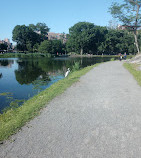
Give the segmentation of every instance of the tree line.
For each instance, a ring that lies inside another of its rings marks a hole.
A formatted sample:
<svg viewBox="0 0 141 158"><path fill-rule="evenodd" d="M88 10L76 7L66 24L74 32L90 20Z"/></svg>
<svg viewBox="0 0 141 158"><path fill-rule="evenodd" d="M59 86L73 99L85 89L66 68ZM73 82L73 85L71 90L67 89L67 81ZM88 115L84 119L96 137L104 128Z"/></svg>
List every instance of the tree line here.
<svg viewBox="0 0 141 158"><path fill-rule="evenodd" d="M134 36L134 43L136 47L138 55L140 52L140 39L138 39L138 30L140 30L141 26L140 27L141 21L141 13L140 15L141 7L141 0L123 0L122 4L121 4L117 2L113 2L110 8L109 7L109 12L110 12L112 16L118 20L118 22L120 22L127 28L125 29L131 30Z"/></svg>
<svg viewBox="0 0 141 158"><path fill-rule="evenodd" d="M27 52L37 52L46 53L49 55L57 52L60 53L65 51L64 47L65 47L62 41L61 40L57 40L49 41L47 36L50 29L45 23L37 23L36 25L32 24L29 24L29 26L21 25L19 25L15 26L12 32L12 40L16 42L17 43L16 48L18 51Z"/></svg>
<svg viewBox="0 0 141 158"><path fill-rule="evenodd" d="M141 22L141 16L140 12L141 6L141 0L123 0L122 4L117 3L119 2L114 2L109 9L109 11L114 18L115 18L125 26L124 30L114 29L109 29L111 28L97 26L92 23L88 22L79 22L77 23L69 29L69 33L67 36L68 40L64 45L62 41L55 40L57 41L48 41L47 37L47 33L49 30L48 26L44 23L30 24L29 26L21 25L23 26L18 25L14 28L13 33L13 41L17 42L17 49L22 50L27 50L32 52L37 51L43 53L52 54L58 52L74 52L78 54L106 54L112 54L112 55L120 53L135 54L140 52L141 38L141 29L139 30Z"/></svg>
<svg viewBox="0 0 141 158"><path fill-rule="evenodd" d="M128 54L136 53L136 48L134 44L134 40L133 33L127 30L109 29L111 28L97 26L92 23L86 22L79 22L69 29L69 37L67 42L66 45L68 51L73 51L82 54L86 53L90 54L94 54L98 55L105 54L115 55L119 53L123 53L125 52ZM138 36L139 39L141 40L140 36Z"/></svg>
<svg viewBox="0 0 141 158"><path fill-rule="evenodd" d="M46 53L50 56L59 53L67 53L74 52L77 54L90 54L99 55L103 54L107 55L115 55L119 53L135 54L137 52L137 48L135 46L134 38L133 33L128 30L124 30L112 29L95 25L93 23L87 22L79 22L72 26L69 30L69 34L67 34L67 42L63 44L63 36L61 40L48 40L47 34L50 30L48 26L44 23L31 24L28 26L22 25L18 25L14 28L12 33L13 35L12 39L17 43L17 47L16 45L17 50L22 51ZM141 33L139 30L138 32L138 36L139 46L141 42Z"/></svg>
<svg viewBox="0 0 141 158"><path fill-rule="evenodd" d="M1 43L0 46L0 50L7 50L8 45L4 43Z"/></svg>

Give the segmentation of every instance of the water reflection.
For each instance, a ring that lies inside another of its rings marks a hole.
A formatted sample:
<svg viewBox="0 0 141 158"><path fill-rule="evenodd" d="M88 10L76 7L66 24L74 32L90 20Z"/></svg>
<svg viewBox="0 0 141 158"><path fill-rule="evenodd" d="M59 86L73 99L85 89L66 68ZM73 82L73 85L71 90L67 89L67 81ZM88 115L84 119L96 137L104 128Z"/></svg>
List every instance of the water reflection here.
<svg viewBox="0 0 141 158"><path fill-rule="evenodd" d="M0 73L0 79L3 77L2 73Z"/></svg>
<svg viewBox="0 0 141 158"><path fill-rule="evenodd" d="M26 84L28 85L29 84L36 80L40 75L42 75L43 72L41 68L39 68L35 62L31 61L26 61L18 62L17 60L18 65L18 69L16 70L15 71L16 81L17 79L18 83L22 84L20 85Z"/></svg>
<svg viewBox="0 0 141 158"><path fill-rule="evenodd" d="M38 93L42 90L45 89L54 83L63 78L66 71L68 67L69 67L71 71L75 62L79 62L80 63L80 67L84 67L95 64L96 63L106 61L111 59L109 58L95 58L91 57L93 58L55 58L51 60L52 59L43 58L35 59L31 58L27 59L21 59L17 58L13 59L0 59L0 93L5 93L7 92L12 93L12 102L16 102L17 105L17 100L22 100L22 99L26 100ZM6 107L10 106L10 99L3 95L0 95L0 111Z"/></svg>
<svg viewBox="0 0 141 158"><path fill-rule="evenodd" d="M1 59L0 62L0 67L9 67L10 68L14 62L13 60L9 60Z"/></svg>
<svg viewBox="0 0 141 158"><path fill-rule="evenodd" d="M45 59L38 59L34 60L27 60L21 61L17 60L18 68L15 72L16 79L21 85L25 84L27 85L31 83L33 83L35 86L35 83L38 84L38 82L41 83L45 83L47 84L50 79L51 81L50 76L56 76L64 73L64 72L66 68L63 69L62 64L57 62Z"/></svg>

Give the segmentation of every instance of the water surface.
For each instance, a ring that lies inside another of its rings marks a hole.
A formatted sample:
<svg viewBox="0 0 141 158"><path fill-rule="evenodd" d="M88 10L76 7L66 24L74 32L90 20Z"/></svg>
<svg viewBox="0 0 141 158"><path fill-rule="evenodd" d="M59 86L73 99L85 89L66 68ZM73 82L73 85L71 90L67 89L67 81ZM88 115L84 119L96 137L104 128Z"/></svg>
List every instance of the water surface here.
<svg viewBox="0 0 141 158"><path fill-rule="evenodd" d="M82 58L55 58L51 59L43 58L30 58L26 59L14 58L1 58L0 61L0 113L5 107L9 107L10 103L16 100L26 100L43 90L47 88L54 83L63 78L68 66L71 70L75 62L79 62L81 67L85 67L97 63L105 61L110 60L110 58L104 58L92 57L86 58L88 57L84 57Z"/></svg>

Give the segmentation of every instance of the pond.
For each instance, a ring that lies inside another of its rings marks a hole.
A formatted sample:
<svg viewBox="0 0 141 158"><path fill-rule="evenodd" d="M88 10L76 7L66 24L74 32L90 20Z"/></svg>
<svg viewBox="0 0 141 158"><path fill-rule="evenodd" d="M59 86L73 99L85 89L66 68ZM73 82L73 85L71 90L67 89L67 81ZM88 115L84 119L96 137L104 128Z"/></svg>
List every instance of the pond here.
<svg viewBox="0 0 141 158"><path fill-rule="evenodd" d="M107 61L111 59L110 57L85 57L81 58L79 57L77 58L69 57L67 58L54 58L50 59L46 58L27 58L29 59L23 58L1 58L0 61L0 113L2 113L3 109L12 105L13 104L22 104L23 101L28 99L43 90L47 88L51 85L59 80L64 78L64 75L68 67L71 70L75 62L79 62L81 68L92 65L96 63Z"/></svg>

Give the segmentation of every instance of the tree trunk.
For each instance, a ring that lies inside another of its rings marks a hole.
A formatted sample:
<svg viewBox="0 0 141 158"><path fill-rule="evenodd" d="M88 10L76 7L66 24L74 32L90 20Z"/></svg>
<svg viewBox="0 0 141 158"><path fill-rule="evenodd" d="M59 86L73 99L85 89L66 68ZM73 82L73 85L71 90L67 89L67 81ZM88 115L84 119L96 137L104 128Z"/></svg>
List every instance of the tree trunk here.
<svg viewBox="0 0 141 158"><path fill-rule="evenodd" d="M136 1L136 3L135 3L137 7L136 14L135 28L134 32L135 44L137 49L138 55L140 53L139 48L137 37L137 31L138 19L139 11L140 5L139 5L137 0Z"/></svg>
<svg viewBox="0 0 141 158"><path fill-rule="evenodd" d="M135 44L137 49L138 55L140 52L138 42L137 38L136 29L134 32Z"/></svg>
<svg viewBox="0 0 141 158"><path fill-rule="evenodd" d="M83 54L83 48L81 48L80 53L82 56Z"/></svg>
<svg viewBox="0 0 141 158"><path fill-rule="evenodd" d="M138 55L140 53L139 48L137 37L137 32L138 22L138 18L139 14L140 4L139 5L138 0L134 1L136 0L129 0L129 2L134 3L132 4L136 5L137 9L135 10L136 12L136 17L135 24L135 28L134 32L135 44L137 49Z"/></svg>

